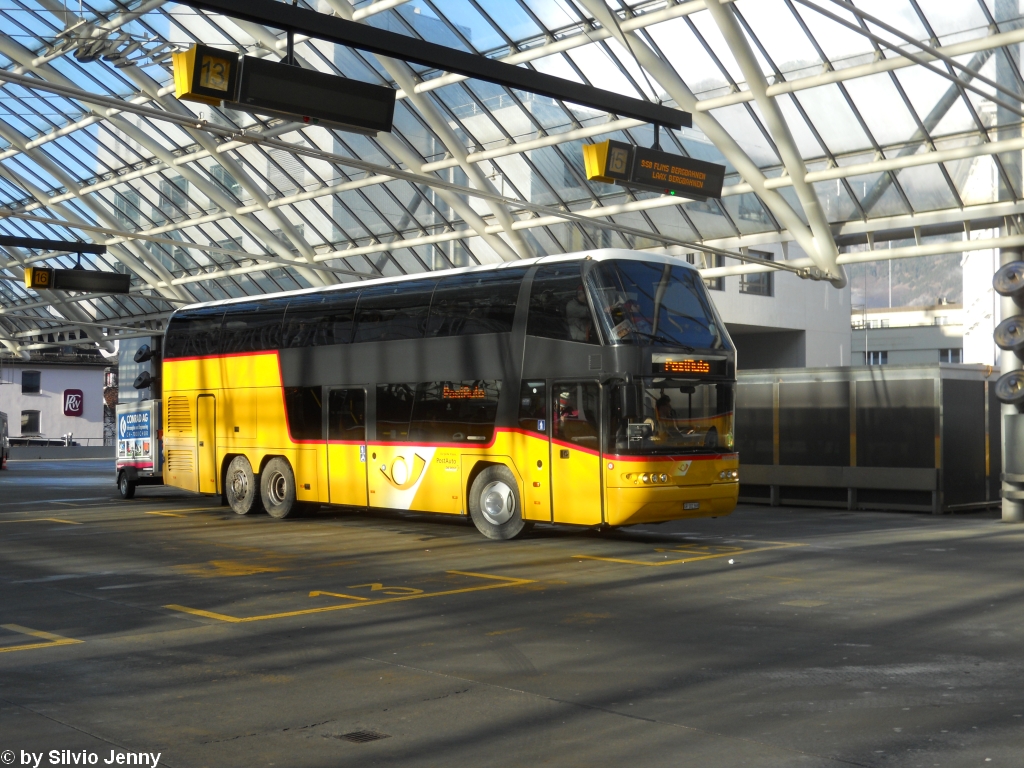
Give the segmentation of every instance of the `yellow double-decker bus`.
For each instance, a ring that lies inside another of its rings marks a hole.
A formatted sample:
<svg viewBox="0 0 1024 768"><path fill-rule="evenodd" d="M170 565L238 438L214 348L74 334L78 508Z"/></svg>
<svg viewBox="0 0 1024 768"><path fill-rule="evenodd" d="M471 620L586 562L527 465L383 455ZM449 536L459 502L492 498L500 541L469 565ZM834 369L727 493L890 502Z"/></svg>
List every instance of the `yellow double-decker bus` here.
<svg viewBox="0 0 1024 768"><path fill-rule="evenodd" d="M738 458L734 450L735 349L695 268L676 259L623 250L604 250L197 305L177 310L169 321L163 344L164 482L189 491L221 495L238 515L261 511L282 519L325 504L469 515L484 536L511 539L535 521L610 527L731 513L738 497Z"/></svg>

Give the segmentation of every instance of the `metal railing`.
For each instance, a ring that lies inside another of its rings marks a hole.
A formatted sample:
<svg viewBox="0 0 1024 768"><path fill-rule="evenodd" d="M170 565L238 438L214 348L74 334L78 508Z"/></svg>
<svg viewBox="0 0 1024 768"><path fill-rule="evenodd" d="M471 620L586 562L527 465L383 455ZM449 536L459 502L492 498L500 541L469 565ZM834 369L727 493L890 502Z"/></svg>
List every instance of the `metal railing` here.
<svg viewBox="0 0 1024 768"><path fill-rule="evenodd" d="M69 447L81 447L114 445L113 441L105 441L103 437L75 438L71 435L57 438L40 437L9 437L9 445L15 446L54 447L58 446Z"/></svg>

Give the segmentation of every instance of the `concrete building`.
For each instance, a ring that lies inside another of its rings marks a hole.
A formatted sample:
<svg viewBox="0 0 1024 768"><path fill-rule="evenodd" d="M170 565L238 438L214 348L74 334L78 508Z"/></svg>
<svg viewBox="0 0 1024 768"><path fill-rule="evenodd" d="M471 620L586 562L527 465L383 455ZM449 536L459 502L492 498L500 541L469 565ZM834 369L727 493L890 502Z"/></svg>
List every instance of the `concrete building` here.
<svg viewBox="0 0 1024 768"><path fill-rule="evenodd" d="M852 343L850 322L851 302L849 286L838 291L828 283L802 279L789 272L780 271L714 279L708 281L712 297L737 347L737 365L739 370L846 366L859 364L851 355ZM785 249L794 252L784 256L782 245L765 245L756 251L750 250L750 255L769 259L796 258L802 255L794 244Z"/></svg>
<svg viewBox="0 0 1024 768"><path fill-rule="evenodd" d="M104 369L110 364L99 357L84 360L75 355L64 355L51 359L16 360L4 359L0 368L0 410L8 415L10 436L13 441L28 440L59 440L70 432L76 444L99 446L104 444Z"/></svg>
<svg viewBox="0 0 1024 768"><path fill-rule="evenodd" d="M934 363L964 363L965 328L963 306L958 304L940 304L931 306L861 309L851 317L853 365L892 365Z"/></svg>

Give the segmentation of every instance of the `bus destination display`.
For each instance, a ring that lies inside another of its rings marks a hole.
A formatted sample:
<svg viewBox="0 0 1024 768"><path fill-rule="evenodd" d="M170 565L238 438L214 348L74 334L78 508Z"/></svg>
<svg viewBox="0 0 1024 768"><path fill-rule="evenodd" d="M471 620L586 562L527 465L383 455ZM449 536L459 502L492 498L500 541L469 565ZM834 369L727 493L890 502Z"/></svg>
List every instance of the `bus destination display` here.
<svg viewBox="0 0 1024 768"><path fill-rule="evenodd" d="M687 196L699 196L703 198L721 198L725 167L718 165L643 147L634 147L633 152L633 160L630 184L670 194L674 192Z"/></svg>
<svg viewBox="0 0 1024 768"><path fill-rule="evenodd" d="M726 373L727 364L725 360L690 357L685 357L655 353L652 357L652 373L670 375L702 376L709 375L720 376Z"/></svg>

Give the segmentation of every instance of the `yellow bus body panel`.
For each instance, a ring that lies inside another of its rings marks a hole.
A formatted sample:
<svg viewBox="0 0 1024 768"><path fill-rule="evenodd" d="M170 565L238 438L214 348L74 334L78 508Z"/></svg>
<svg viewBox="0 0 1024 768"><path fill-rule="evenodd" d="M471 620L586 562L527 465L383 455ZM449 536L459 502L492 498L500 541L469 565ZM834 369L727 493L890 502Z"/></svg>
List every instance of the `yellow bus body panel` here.
<svg viewBox="0 0 1024 768"><path fill-rule="evenodd" d="M560 523L591 526L602 524L603 520L601 478L601 458L598 453L579 449L564 443L553 441L551 445L551 481L553 505L553 522Z"/></svg>
<svg viewBox="0 0 1024 768"><path fill-rule="evenodd" d="M738 494L738 482L730 479L724 480L719 477L720 472L738 469L738 454L726 454L719 456L665 457L608 457L604 473L606 492L607 524L615 526L697 517L715 517L730 514L736 506ZM644 483L642 477L646 475L666 475L667 483ZM697 504L696 508L686 509L687 504Z"/></svg>
<svg viewBox="0 0 1024 768"><path fill-rule="evenodd" d="M329 503L334 504L363 507L367 506L367 471L368 463L359 457L364 444L344 443L329 443L327 447L328 459L328 472Z"/></svg>
<svg viewBox="0 0 1024 768"><path fill-rule="evenodd" d="M521 431L507 432L510 442L509 455L518 460L514 461L521 470L524 490L521 496L522 502L522 515L524 519L538 521L551 521L550 444L545 436Z"/></svg>

